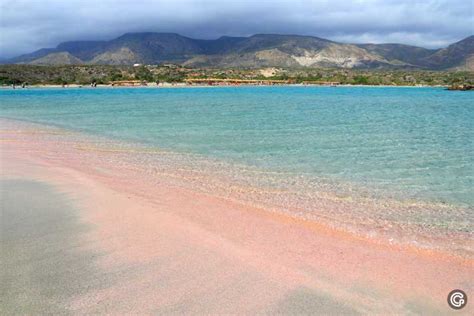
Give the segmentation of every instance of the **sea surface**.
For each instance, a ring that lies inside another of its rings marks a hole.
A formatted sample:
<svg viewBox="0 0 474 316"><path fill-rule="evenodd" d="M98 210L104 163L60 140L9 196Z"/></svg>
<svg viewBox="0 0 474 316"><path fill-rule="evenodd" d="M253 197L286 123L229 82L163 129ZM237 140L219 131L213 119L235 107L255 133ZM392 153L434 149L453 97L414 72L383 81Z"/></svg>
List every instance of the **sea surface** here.
<svg viewBox="0 0 474 316"><path fill-rule="evenodd" d="M428 210L423 216L430 218L433 225L444 221L465 231L472 231L474 199L474 93L446 91L442 88L360 87L313 87L285 86L281 87L149 88L77 88L0 90L0 117L50 125L88 135L107 138L128 146L137 146L176 154L177 165L182 163L195 170L213 170L220 174L227 173L231 183L287 193L288 197L280 205L300 203L310 213L312 204L304 200L329 192L345 200L360 197L393 201L379 214L386 219L394 208L409 209L414 202L419 209ZM413 222L431 223L429 219L413 217ZM149 159L141 165L153 165ZM300 196L292 200L291 194Z"/></svg>

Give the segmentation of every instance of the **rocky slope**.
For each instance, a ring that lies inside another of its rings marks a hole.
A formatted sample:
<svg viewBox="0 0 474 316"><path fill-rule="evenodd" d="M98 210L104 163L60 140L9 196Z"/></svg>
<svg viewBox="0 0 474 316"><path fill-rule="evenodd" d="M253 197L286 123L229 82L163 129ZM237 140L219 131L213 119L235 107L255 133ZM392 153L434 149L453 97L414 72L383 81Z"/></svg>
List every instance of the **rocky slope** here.
<svg viewBox="0 0 474 316"><path fill-rule="evenodd" d="M247 68L264 67L297 67L362 68L412 68L442 70L448 69L465 70L474 70L474 35L445 48L434 50L399 44L349 44L339 43L316 37L293 35L259 34L248 37L224 37L214 40L198 40L171 33L128 33L110 41L80 41L63 43L52 49L44 49L9 60L9 63L44 64L81 64L129 65L134 63L155 64L170 62L195 67L243 67Z"/></svg>
<svg viewBox="0 0 474 316"><path fill-rule="evenodd" d="M438 50L433 54L422 59L422 63L425 67L438 69L443 68L449 68L464 69L474 71L474 36L470 36L470 37L448 46L449 47Z"/></svg>
<svg viewBox="0 0 474 316"><path fill-rule="evenodd" d="M78 58L67 52L54 52L44 56L33 60L29 62L29 64L40 65L70 65L81 64L84 62Z"/></svg>

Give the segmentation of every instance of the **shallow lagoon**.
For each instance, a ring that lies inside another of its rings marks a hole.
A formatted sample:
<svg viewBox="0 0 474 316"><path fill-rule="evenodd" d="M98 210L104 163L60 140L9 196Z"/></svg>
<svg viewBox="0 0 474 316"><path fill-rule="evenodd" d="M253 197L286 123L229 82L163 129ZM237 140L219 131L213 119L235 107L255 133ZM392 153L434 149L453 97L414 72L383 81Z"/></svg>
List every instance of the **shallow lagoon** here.
<svg viewBox="0 0 474 316"><path fill-rule="evenodd" d="M470 93L445 91L441 88L309 87L236 87L232 88L180 88L50 89L1 90L0 95L1 117L44 123L123 141L183 153L193 153L264 170L300 175L322 181L350 184L370 189L379 194L397 195L412 199L459 204L470 207L474 205L473 178L474 101Z"/></svg>

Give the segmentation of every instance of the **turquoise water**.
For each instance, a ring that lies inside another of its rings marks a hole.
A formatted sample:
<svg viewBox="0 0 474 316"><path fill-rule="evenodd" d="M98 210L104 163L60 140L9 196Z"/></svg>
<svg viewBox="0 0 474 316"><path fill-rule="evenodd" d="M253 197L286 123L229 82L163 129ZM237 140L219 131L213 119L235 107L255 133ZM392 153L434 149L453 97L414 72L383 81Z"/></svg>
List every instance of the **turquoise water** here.
<svg viewBox="0 0 474 316"><path fill-rule="evenodd" d="M184 153L196 153L202 156L250 166L264 170L284 172L324 181L347 183L391 194L396 192L410 199L433 201L471 207L474 203L473 181L474 177L474 94L467 92L450 92L441 88L283 87L228 87L224 88L178 88L50 89L0 90L1 117L44 123L87 133Z"/></svg>

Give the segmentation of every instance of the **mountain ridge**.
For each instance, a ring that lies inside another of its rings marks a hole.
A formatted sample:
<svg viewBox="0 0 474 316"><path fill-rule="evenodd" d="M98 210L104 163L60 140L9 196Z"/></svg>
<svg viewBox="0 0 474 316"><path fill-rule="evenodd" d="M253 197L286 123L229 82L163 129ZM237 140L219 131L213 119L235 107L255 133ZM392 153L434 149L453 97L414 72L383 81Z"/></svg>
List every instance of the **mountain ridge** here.
<svg viewBox="0 0 474 316"><path fill-rule="evenodd" d="M127 33L108 41L70 41L61 43L55 48L46 48L10 59L6 63L49 65L68 64L102 64L117 65L175 63L193 67L237 68L282 67L295 67L358 68L362 69L379 68L407 68L437 70L474 70L474 36L470 36L447 47L438 49L430 49L402 44L355 44L341 43L313 36L278 34L257 34L247 37L222 36L214 40L195 39L174 33L141 32L143 33Z"/></svg>

